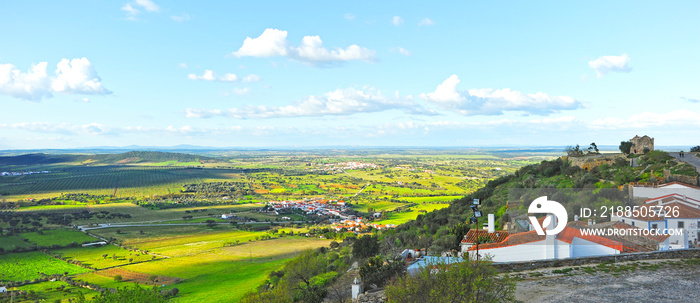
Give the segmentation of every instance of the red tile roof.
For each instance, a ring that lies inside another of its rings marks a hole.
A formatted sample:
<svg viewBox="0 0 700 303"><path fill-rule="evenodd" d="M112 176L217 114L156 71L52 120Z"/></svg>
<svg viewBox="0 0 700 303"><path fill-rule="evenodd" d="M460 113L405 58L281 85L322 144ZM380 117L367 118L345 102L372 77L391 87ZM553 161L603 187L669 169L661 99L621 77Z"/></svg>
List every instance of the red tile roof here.
<svg viewBox="0 0 700 303"><path fill-rule="evenodd" d="M507 237L508 237L510 233L506 231L495 231L494 233L490 233L486 230L480 229L479 230L475 229L470 229L461 242L466 243L475 243L476 239L480 237L489 237L492 242L499 242L503 241Z"/></svg>
<svg viewBox="0 0 700 303"><path fill-rule="evenodd" d="M623 252L653 251L658 249L658 244L664 241L669 237L668 235L658 236L610 236L584 235L580 230L584 228L591 229L613 228L618 229L640 229L640 228L621 222L608 222L592 225L587 225L579 220L568 224L563 231L556 235L556 239L572 245L573 238L578 238L599 244ZM545 240L546 236L538 235L535 230L531 231L509 235L501 241L495 241L492 243L479 244L479 249L492 249L512 246L541 241ZM471 251L477 250L475 245L468 250Z"/></svg>

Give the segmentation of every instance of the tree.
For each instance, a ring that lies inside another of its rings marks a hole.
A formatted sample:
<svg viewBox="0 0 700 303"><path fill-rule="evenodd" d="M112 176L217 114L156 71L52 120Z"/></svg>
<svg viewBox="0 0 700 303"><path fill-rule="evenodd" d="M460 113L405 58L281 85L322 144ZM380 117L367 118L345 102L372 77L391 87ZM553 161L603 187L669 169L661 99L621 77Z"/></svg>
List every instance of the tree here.
<svg viewBox="0 0 700 303"><path fill-rule="evenodd" d="M459 250L460 248L461 242L464 237L468 232L470 230L470 226L463 222L458 224L453 225L450 229L450 233L454 235L455 237L455 242L453 246L453 249L455 249Z"/></svg>
<svg viewBox="0 0 700 303"><path fill-rule="evenodd" d="M382 287L392 279L395 276L403 274L406 269L406 263L399 257L389 260L383 260L381 256L376 256L371 258L370 258L360 267L359 272L361 278L365 285L375 285L378 287Z"/></svg>
<svg viewBox="0 0 700 303"><path fill-rule="evenodd" d="M695 146L694 148L693 146L690 150L690 152L700 152L700 146Z"/></svg>
<svg viewBox="0 0 700 303"><path fill-rule="evenodd" d="M121 282L123 278L122 277L121 275L116 275L112 278L117 282Z"/></svg>
<svg viewBox="0 0 700 303"><path fill-rule="evenodd" d="M590 145L589 149L588 147L588 152L590 153L599 154L599 150L597 146L593 141Z"/></svg>
<svg viewBox="0 0 700 303"><path fill-rule="evenodd" d="M633 143L629 141L622 141L620 144L619 148L622 153L626 154L630 154Z"/></svg>
<svg viewBox="0 0 700 303"><path fill-rule="evenodd" d="M150 281L152 282L156 282L156 281L158 277L157 275L151 275L149 278Z"/></svg>
<svg viewBox="0 0 700 303"><path fill-rule="evenodd" d="M353 254L355 258L360 259L365 259L377 255L379 252L379 245L377 237L373 236L368 236L366 235L356 240L353 244Z"/></svg>
<svg viewBox="0 0 700 303"><path fill-rule="evenodd" d="M302 302L321 302L325 296L326 292L324 288L311 282L313 277L324 273L328 263L326 258L312 250L304 250L298 257L286 264L284 271L286 280L290 288L296 293L296 297L303 298Z"/></svg>
<svg viewBox="0 0 700 303"><path fill-rule="evenodd" d="M578 157L583 156L583 151L581 150L579 145L574 146L576 147L571 146L567 146L565 149L565 151L569 157Z"/></svg>
<svg viewBox="0 0 700 303"><path fill-rule="evenodd" d="M475 261L471 260L455 264L431 264L422 268L416 275L406 275L395 280L385 288L389 302L510 302L515 301L514 293L516 284L508 278L499 276L495 268L491 266L491 261Z"/></svg>

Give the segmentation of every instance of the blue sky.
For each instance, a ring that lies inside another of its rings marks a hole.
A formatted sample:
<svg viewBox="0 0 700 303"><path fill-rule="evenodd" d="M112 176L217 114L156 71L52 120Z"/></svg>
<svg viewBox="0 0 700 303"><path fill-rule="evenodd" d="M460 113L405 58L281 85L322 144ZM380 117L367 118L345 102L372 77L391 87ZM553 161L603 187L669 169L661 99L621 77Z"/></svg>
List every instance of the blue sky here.
<svg viewBox="0 0 700 303"><path fill-rule="evenodd" d="M64 148L131 145L164 146L187 144L222 147L329 146L466 146L616 144L637 134L655 136L657 145L700 145L700 5L698 1L588 1L584 2L462 1L432 3L405 1L306 2L276 1L161 1L155 0L103 1L0 1L2 44L0 56L0 149Z"/></svg>

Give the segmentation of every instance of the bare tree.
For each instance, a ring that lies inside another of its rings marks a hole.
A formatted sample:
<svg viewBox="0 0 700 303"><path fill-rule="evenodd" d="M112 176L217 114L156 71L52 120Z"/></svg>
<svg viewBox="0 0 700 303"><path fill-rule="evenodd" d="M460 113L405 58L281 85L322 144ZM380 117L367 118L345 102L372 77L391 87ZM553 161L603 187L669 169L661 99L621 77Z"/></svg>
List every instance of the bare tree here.
<svg viewBox="0 0 700 303"><path fill-rule="evenodd" d="M329 286L327 290L327 295L324 302L339 303L350 303L352 300L351 296L352 296L351 290L354 277L353 273L345 273L337 277L334 283Z"/></svg>

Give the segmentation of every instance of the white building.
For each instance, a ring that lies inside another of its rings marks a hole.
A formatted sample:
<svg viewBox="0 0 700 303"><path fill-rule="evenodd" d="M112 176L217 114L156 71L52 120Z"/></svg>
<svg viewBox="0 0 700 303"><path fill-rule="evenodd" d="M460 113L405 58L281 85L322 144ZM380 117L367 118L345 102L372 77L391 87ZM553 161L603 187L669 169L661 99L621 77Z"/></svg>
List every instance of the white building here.
<svg viewBox="0 0 700 303"><path fill-rule="evenodd" d="M639 207L638 216L629 216L613 217L612 220L629 224L644 229L651 230L655 230L659 233L666 233L670 235L669 240L669 249L681 249L693 247L697 247L699 239L700 209L695 208L684 203L677 201L664 204L662 199L658 199L656 203L645 204Z"/></svg>
<svg viewBox="0 0 700 303"><path fill-rule="evenodd" d="M650 199L674 194L678 194L695 200L700 202L700 188L693 186L677 182L664 183L666 184L644 186L644 185L635 184L630 187L630 195L635 198Z"/></svg>
<svg viewBox="0 0 700 303"><path fill-rule="evenodd" d="M588 225L582 222L576 221L568 223L564 230L556 235L540 236L534 231L510 234L501 241L470 246L467 251L471 259L477 258L477 249L480 257L490 256L493 262L510 262L573 258L577 257L600 256L643 251L655 251L666 247L668 236L654 237L621 237L601 236L583 233L582 229L594 230L599 229L640 229L621 222L610 222ZM547 229L555 227L556 223L554 219Z"/></svg>

